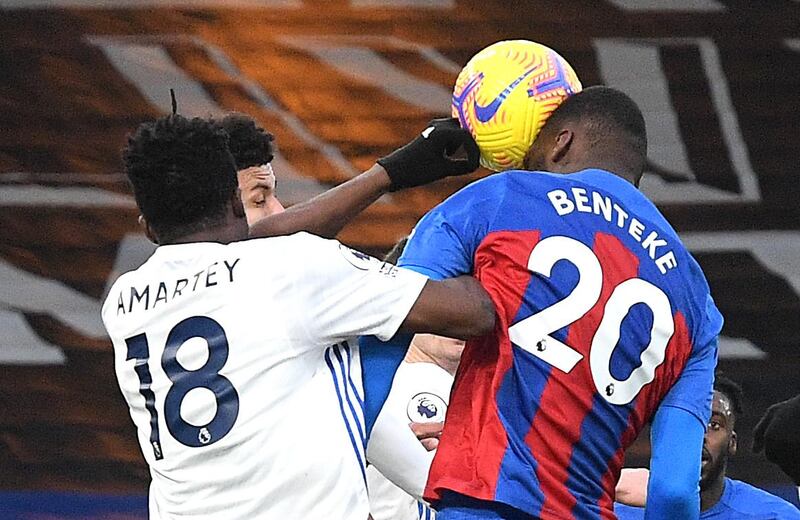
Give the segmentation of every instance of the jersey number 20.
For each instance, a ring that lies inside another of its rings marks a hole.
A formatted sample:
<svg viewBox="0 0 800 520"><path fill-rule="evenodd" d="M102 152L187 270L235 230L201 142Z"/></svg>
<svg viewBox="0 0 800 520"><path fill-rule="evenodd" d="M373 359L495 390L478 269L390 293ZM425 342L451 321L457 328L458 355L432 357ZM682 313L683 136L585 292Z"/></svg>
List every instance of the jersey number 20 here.
<svg viewBox="0 0 800 520"><path fill-rule="evenodd" d="M239 396L229 379L218 373L227 361L229 350L228 341L224 330L219 323L209 317L195 316L182 321L170 330L161 360L162 368L172 384L165 397L164 409L168 431L178 442L190 447L199 447L213 444L228 434L237 419L239 408ZM140 381L140 392L145 399L145 406L150 415L150 441L156 460L163 458L159 433L158 414L155 407L155 395L151 389L152 379L148 365L149 347L146 334L142 333L126 339L128 350L127 360L135 359L134 369ZM204 388L212 392L216 401L216 414L207 424L199 426L189 423L182 418L180 412L181 404L188 393L196 388ZM208 357L204 365L195 370L187 370L177 361L177 351L191 338L203 338L208 344Z"/></svg>
<svg viewBox="0 0 800 520"><path fill-rule="evenodd" d="M592 339L589 356L590 369L597 390L608 402L618 405L629 404L647 383L652 382L656 369L664 360L667 345L675 330L670 303L663 291L651 283L639 278L632 278L622 282L614 288L605 305L602 319ZM577 321L593 308L600 298L603 280L602 268L594 252L580 241L564 236L552 236L540 241L531 252L527 266L530 271L549 277L556 262L566 259L578 269L579 282L565 298L510 327L509 334L511 341L523 349L568 374L583 356L571 347L554 338L551 334ZM635 304L644 304L652 311L653 319L649 343L641 355L641 364L624 380L617 380L610 372L611 355L620 338L622 322Z"/></svg>

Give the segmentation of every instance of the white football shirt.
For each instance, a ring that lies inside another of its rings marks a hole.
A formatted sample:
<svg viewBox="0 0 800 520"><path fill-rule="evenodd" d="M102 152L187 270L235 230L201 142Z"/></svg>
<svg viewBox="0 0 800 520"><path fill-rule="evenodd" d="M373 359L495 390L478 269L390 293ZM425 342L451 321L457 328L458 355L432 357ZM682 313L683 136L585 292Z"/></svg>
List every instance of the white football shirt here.
<svg viewBox="0 0 800 520"><path fill-rule="evenodd" d="M367 468L367 477L371 514L374 520L431 520L434 516L433 510L421 501L429 470L435 453L426 451L408 426L412 422L424 423L444 421L454 377L435 363L421 362L402 362L396 371L389 394L376 420L368 446L368 457L372 465Z"/></svg>
<svg viewBox="0 0 800 520"><path fill-rule="evenodd" d="M368 510L364 471L363 396L358 355L345 340L360 335L393 336L418 297L427 279L417 273L388 266L331 240L301 233L286 237L248 240L229 244L197 243L160 246L142 267L119 277L110 291L101 314L114 346L116 375L137 431L140 444L151 473L150 518L279 519L367 519Z"/></svg>

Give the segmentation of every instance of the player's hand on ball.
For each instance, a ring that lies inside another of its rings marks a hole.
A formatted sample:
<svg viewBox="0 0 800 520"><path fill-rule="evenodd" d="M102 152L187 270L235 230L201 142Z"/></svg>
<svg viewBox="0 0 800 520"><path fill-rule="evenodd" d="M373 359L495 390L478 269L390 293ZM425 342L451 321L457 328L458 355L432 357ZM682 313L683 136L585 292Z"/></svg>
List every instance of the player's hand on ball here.
<svg viewBox="0 0 800 520"><path fill-rule="evenodd" d="M753 451L757 453L764 450L768 460L778 465L786 474L792 478L796 485L800 485L800 395L791 399L770 406L754 429Z"/></svg>
<svg viewBox="0 0 800 520"><path fill-rule="evenodd" d="M442 433L444 422L424 423L411 422L409 426L423 446L428 451L433 451L439 446L439 438Z"/></svg>
<svg viewBox="0 0 800 520"><path fill-rule="evenodd" d="M423 185L449 176L462 175L473 172L479 165L480 154L477 144L467 131L460 128L458 120L454 118L433 119L425 129L411 142L377 161L386 171L391 181L391 191Z"/></svg>

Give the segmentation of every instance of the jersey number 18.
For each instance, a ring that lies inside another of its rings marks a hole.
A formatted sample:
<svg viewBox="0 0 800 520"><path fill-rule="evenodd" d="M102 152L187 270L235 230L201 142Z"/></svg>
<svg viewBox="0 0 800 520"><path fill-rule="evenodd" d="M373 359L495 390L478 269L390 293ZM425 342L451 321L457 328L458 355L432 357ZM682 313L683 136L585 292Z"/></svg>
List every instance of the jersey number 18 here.
<svg viewBox="0 0 800 520"><path fill-rule="evenodd" d="M230 432L237 418L239 409L239 396L230 381L219 373L227 361L229 350L228 341L224 330L220 324L209 317L197 316L180 321L169 333L161 359L162 368L172 384L165 397L164 411L169 432L179 442L190 447L203 447L217 442ZM145 406L150 415L150 441L156 460L163 458L159 433L158 414L155 407L155 395L151 389L152 379L148 364L149 356L149 347L146 334L142 333L126 339L128 351L127 360L135 359L134 369L140 382L139 390L145 401ZM181 404L188 393L196 388L205 388L213 393L216 403L216 414L207 424L198 426L183 420L180 412ZM194 338L205 339L208 347L208 357L204 365L195 370L187 370L177 361L177 351L189 340Z"/></svg>

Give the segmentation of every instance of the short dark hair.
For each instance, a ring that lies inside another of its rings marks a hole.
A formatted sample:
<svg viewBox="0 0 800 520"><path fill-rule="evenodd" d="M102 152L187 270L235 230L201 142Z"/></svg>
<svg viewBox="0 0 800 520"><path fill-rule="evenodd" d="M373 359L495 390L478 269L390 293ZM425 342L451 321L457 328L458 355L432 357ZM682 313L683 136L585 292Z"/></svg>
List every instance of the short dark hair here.
<svg viewBox="0 0 800 520"><path fill-rule="evenodd" d="M726 396L728 399L731 405L736 418L737 419L743 414L743 404L744 396L742 387L739 384L720 373L717 373L715 377L714 390Z"/></svg>
<svg viewBox="0 0 800 520"><path fill-rule="evenodd" d="M259 126L253 118L247 115L239 113L232 113L217 122L229 135L229 148L236 162L237 170L242 170L252 166L256 166L270 163L274 157L274 136L263 128Z"/></svg>
<svg viewBox="0 0 800 520"><path fill-rule="evenodd" d="M188 119L179 115L170 115L140 125L129 138L123 153L124 166L140 211L163 243L220 222L238 185L235 164L228 147L228 135L209 120L198 118Z"/></svg>
<svg viewBox="0 0 800 520"><path fill-rule="evenodd" d="M592 86L567 98L552 114L544 127L559 128L563 122L571 120L581 120L588 123L592 134L592 138L599 142L611 135L624 135L628 138L632 148L645 159L647 151L647 138L644 118L637 104L626 94L614 88L603 86Z"/></svg>

